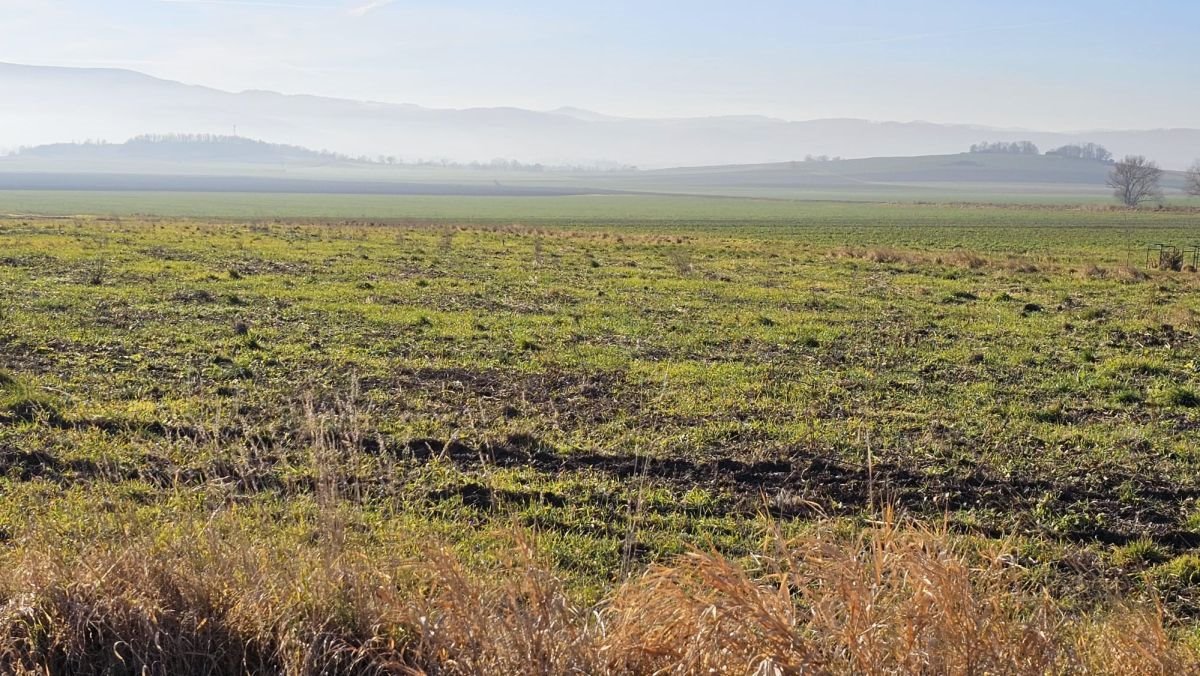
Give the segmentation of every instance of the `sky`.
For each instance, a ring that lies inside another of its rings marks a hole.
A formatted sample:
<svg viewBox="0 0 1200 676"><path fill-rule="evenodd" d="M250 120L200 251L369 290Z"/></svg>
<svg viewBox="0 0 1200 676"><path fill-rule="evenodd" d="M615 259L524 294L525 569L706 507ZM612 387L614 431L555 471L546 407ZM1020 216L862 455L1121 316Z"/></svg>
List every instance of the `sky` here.
<svg viewBox="0 0 1200 676"><path fill-rule="evenodd" d="M0 61L41 65L126 68L169 79L236 91L258 89L440 107L511 106L542 110L571 106L622 116L665 117L756 114L796 120L840 117L974 124L1055 131L1200 126L1200 3L1195 0L952 0L725 0L609 0L590 2L541 0L0 0Z"/></svg>

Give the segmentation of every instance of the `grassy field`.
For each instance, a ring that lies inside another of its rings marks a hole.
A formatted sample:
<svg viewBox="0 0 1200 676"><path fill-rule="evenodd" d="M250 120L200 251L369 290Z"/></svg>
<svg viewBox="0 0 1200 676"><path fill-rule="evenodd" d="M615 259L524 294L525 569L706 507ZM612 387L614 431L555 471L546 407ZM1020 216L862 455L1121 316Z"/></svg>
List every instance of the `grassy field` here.
<svg viewBox="0 0 1200 676"><path fill-rule="evenodd" d="M0 218L0 666L29 672L172 673L186 654L214 654L212 671L320 673L505 672L537 663L544 673L751 672L830 671L1177 673L1196 668L1200 604L1200 275L1147 268L1144 245L1200 241L1196 213L969 206L877 205L669 198L432 199L230 197L112 196L111 213L124 213L134 197L158 217ZM3 195L0 211L77 213L69 195Z"/></svg>

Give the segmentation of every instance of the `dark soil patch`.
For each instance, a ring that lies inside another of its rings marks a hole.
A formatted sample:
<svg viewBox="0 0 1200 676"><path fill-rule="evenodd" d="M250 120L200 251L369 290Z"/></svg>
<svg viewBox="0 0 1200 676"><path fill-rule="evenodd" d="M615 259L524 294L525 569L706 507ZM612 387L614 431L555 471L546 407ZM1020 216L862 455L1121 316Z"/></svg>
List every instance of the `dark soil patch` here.
<svg viewBox="0 0 1200 676"><path fill-rule="evenodd" d="M459 497L465 505L484 510L488 510L499 504L513 504L517 505L544 504L552 507L561 508L567 506L567 499L559 494L547 491L518 491L498 489L472 482L456 487L435 491L426 496L429 500L438 501L448 500L454 497Z"/></svg>
<svg viewBox="0 0 1200 676"><path fill-rule="evenodd" d="M178 291L171 296L171 301L175 303L184 303L209 304L217 302L217 297L210 291L203 289L190 289Z"/></svg>
<svg viewBox="0 0 1200 676"><path fill-rule="evenodd" d="M166 439L186 440L196 443L209 443L228 444L236 442L263 449L272 449L292 440L291 435L281 434L277 431L257 430L249 430L239 425L227 425L209 429L185 425L166 425L158 421L150 422L108 418L98 418L85 420L64 421L56 426L63 428L83 429L101 431L111 435L134 435L144 437L160 437Z"/></svg>
<svg viewBox="0 0 1200 676"><path fill-rule="evenodd" d="M1195 337L1192 333L1176 329L1173 325L1163 325L1139 331L1128 332L1121 330L1111 330L1104 346L1127 349L1131 348L1164 347L1191 343Z"/></svg>
<svg viewBox="0 0 1200 676"><path fill-rule="evenodd" d="M1025 479L997 477L979 467L964 468L954 473L921 470L889 463L877 463L871 468L837 459L812 455L751 463L728 458L706 461L673 458L659 459L636 456L558 453L534 439L516 436L503 443L474 447L458 441L418 439L397 446L395 453L421 462L437 458L447 460L466 471L489 465L503 468L524 467L547 473L595 472L622 480L643 479L684 491L699 485L738 496L738 509L751 512L767 509L776 516L804 516L819 512L830 514L853 514L875 504L890 502L909 511L931 515L962 510L983 510L1007 515L1007 526L1051 531L1055 535L1074 540L1122 544L1145 536L1167 545L1183 548L1200 545L1200 537L1182 528L1180 506L1200 498L1200 486L1179 484L1149 476L1116 476L1109 470L1102 485L1088 480L1086 471L1068 477ZM1052 527L1020 522L1035 510L1065 519L1063 525ZM1134 499L1119 500L1113 487L1128 481L1138 486ZM1098 518L1073 520L1068 517L1079 512Z"/></svg>
<svg viewBox="0 0 1200 676"><path fill-rule="evenodd" d="M44 373L52 371L58 361L59 355L75 350L75 344L62 340L53 340L40 345L27 342L19 336L0 335L0 353L3 357L0 367L16 372L29 373Z"/></svg>
<svg viewBox="0 0 1200 676"><path fill-rule="evenodd" d="M69 474L88 476L96 474L99 470L95 463L85 460L75 460L65 462L44 451L22 451L0 448L0 476L8 476L20 481L31 481L35 479L43 479L59 482L66 480Z"/></svg>
<svg viewBox="0 0 1200 676"><path fill-rule="evenodd" d="M364 379L362 386L364 390L384 387L393 389L422 391L433 395L436 400L450 407L469 407L474 412L481 410L491 418L509 418L523 415L550 417L567 426L595 425L610 421L623 411L635 410L643 398L632 388L627 386L625 375L619 372L595 372L584 374L560 370L551 370L537 373L517 372L498 369L473 369L446 368L404 370L386 380Z"/></svg>

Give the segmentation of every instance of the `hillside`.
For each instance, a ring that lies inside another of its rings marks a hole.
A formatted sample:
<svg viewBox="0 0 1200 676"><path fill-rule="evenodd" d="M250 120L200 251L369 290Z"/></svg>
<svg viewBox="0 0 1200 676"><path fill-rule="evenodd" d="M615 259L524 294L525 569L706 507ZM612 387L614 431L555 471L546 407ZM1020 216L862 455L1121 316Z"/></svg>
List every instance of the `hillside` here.
<svg viewBox="0 0 1200 676"><path fill-rule="evenodd" d="M233 136L172 134L140 136L119 144L93 142L53 144L23 149L0 159L0 190L36 190L121 192L138 191L392 195L541 196L612 193L614 189L572 181L569 175L548 176L541 171L519 167L414 166L385 164L350 158L339 154Z"/></svg>
<svg viewBox="0 0 1200 676"><path fill-rule="evenodd" d="M119 140L146 133L167 134L183 130L215 134L238 133L276 143L328 149L354 156L394 155L406 159L446 159L467 162L503 157L552 165L608 162L654 168L694 165L784 162L811 154L851 157L905 156L956 153L979 141L1032 141L1044 149L1086 140L1104 144L1116 154L1136 153L1151 156L1167 168L1184 168L1200 153L1200 130L1097 131L1083 134L991 129L980 126L836 119L792 121L760 116L737 116L667 119L620 118L571 108L537 111L510 108L436 109L413 105L357 101L259 91L235 93L164 80L127 70L58 68L0 64L0 148L86 139Z"/></svg>
<svg viewBox="0 0 1200 676"><path fill-rule="evenodd" d="M23 149L7 159L10 165L22 164L29 166L41 163L48 168L60 167L77 170L86 165L110 165L113 169L128 170L142 163L203 164L285 165L290 163L313 164L354 164L350 158L330 152L316 151L298 146L273 143L235 136L170 134L166 135L142 135L121 143L106 143L100 142L52 144Z"/></svg>
<svg viewBox="0 0 1200 676"><path fill-rule="evenodd" d="M1106 198L1110 191L1106 184L1110 166L1102 162L1053 156L962 153L911 157L885 157L822 161L798 161L765 164L686 167L600 177L606 181L596 185L650 192L812 199L891 200L991 200L1020 201L1024 198L1049 199ZM1162 183L1167 197L1178 197L1184 185L1180 172L1166 172Z"/></svg>
<svg viewBox="0 0 1200 676"><path fill-rule="evenodd" d="M621 183L621 187L650 191L789 198L902 199L991 199L1018 200L1023 198L1102 198L1110 193L1106 181L1111 166L1102 162L1053 156L961 153L912 157L885 157L823 161L797 161L781 163L693 167L648 171ZM1167 197L1178 196L1184 185L1181 172L1166 172L1162 183Z"/></svg>
<svg viewBox="0 0 1200 676"><path fill-rule="evenodd" d="M959 154L909 157L885 157L824 161L799 161L782 163L684 168L647 172L646 181L685 182L700 185L730 185L772 187L807 185L853 186L868 183L1037 183L1103 185L1110 166L1100 162L1048 156L963 153Z"/></svg>

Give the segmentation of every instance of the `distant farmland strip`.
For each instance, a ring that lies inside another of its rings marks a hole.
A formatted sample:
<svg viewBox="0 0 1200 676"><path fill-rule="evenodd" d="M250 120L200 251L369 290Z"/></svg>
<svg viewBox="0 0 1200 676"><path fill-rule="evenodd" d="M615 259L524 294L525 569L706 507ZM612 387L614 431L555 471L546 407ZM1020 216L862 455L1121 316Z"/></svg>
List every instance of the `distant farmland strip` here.
<svg viewBox="0 0 1200 676"><path fill-rule="evenodd" d="M552 186L512 186L497 182L489 184L475 184L326 180L259 177L76 173L0 173L0 190L123 191L325 194L505 196L563 196L597 194L630 194L626 191Z"/></svg>

